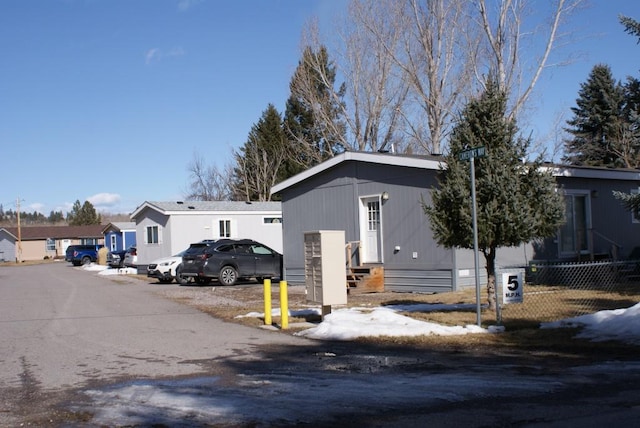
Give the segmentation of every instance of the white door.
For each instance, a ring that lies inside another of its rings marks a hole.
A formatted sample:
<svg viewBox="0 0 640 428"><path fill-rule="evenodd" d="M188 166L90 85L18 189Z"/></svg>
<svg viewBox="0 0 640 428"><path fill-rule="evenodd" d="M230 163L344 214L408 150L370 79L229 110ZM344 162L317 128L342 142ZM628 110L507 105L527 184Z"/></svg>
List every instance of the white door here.
<svg viewBox="0 0 640 428"><path fill-rule="evenodd" d="M63 239L61 245L62 250L62 254L65 255L66 253L66 251L71 244L71 240L69 239Z"/></svg>
<svg viewBox="0 0 640 428"><path fill-rule="evenodd" d="M380 197L375 197L361 198L361 240L363 259L363 263L376 263L381 262L381 222Z"/></svg>

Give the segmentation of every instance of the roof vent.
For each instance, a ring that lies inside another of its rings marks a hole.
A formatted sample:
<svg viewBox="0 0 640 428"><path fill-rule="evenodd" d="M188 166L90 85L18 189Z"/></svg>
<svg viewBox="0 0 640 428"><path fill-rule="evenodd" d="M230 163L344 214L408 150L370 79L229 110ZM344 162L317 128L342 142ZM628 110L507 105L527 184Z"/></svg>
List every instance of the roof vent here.
<svg viewBox="0 0 640 428"><path fill-rule="evenodd" d="M184 202L182 201L177 201L177 204L184 204Z"/></svg>
<svg viewBox="0 0 640 428"><path fill-rule="evenodd" d="M245 204L252 204L252 202L250 201L245 201Z"/></svg>
<svg viewBox="0 0 640 428"><path fill-rule="evenodd" d="M194 210L196 208L193 206L188 206L188 209Z"/></svg>

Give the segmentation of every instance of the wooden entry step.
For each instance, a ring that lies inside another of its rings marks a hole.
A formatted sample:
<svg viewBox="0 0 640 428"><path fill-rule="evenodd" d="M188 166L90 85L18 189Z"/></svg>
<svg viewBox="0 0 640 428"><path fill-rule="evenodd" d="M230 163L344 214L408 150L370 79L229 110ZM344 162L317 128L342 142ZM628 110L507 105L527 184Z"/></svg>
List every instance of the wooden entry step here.
<svg viewBox="0 0 640 428"><path fill-rule="evenodd" d="M349 267L347 275L347 290L349 294L358 293L363 293L384 292L384 268L381 266L360 266L356 267Z"/></svg>

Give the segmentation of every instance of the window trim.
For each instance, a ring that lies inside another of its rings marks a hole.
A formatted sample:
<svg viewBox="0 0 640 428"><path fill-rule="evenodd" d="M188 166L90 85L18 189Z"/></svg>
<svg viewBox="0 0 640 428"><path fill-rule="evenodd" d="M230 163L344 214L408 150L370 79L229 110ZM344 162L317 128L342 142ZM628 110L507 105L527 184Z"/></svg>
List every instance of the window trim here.
<svg viewBox="0 0 640 428"><path fill-rule="evenodd" d="M233 219L229 218L219 218L218 221L218 227L217 229L219 238L231 238L233 235L232 231L232 227Z"/></svg>
<svg viewBox="0 0 640 428"><path fill-rule="evenodd" d="M145 226L145 244L152 245L159 245L161 242L161 230L159 225L149 225ZM154 228L156 232L154 237L152 233L150 236L150 230L151 232ZM153 242L154 240L149 238L155 238L155 242Z"/></svg>

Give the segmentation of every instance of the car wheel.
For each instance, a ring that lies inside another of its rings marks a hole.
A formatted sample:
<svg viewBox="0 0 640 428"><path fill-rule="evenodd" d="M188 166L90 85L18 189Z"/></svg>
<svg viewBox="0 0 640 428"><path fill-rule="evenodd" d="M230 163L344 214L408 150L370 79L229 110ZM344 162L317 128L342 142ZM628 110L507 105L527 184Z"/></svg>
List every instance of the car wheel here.
<svg viewBox="0 0 640 428"><path fill-rule="evenodd" d="M175 276L176 283L178 283L180 285L186 285L188 281L188 278L183 276L182 273L182 265L179 265L176 269L176 278Z"/></svg>
<svg viewBox="0 0 640 428"><path fill-rule="evenodd" d="M87 256L86 256L82 258L81 263L83 265L87 265L91 263L91 258Z"/></svg>
<svg viewBox="0 0 640 428"><path fill-rule="evenodd" d="M235 268L231 266L225 266L220 270L219 275L219 282L223 285L234 285L238 278L238 274Z"/></svg>

